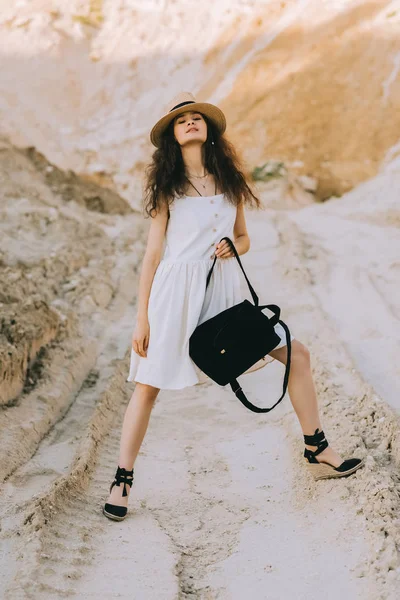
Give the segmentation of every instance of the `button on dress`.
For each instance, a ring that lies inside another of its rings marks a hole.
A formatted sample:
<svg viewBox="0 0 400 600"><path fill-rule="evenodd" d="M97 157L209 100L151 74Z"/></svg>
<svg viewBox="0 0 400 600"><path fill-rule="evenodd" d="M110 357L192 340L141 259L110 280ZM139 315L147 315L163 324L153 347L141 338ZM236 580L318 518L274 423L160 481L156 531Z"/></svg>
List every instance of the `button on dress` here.
<svg viewBox="0 0 400 600"><path fill-rule="evenodd" d="M176 197L170 207L170 215L165 236L164 252L155 272L148 302L149 340L146 357L141 357L131 349L129 374L127 380L143 383L162 389L179 389L201 383L208 379L189 356L189 339L196 326L220 312L242 301L245 297L241 290L241 280L244 276L235 257L219 258L218 257L206 291L206 279L213 262L216 245L222 237L227 236L233 240L233 230L236 217L236 206L230 203L222 193L214 196L190 196ZM274 329L282 339L277 348L286 345L285 332L279 322Z"/></svg>

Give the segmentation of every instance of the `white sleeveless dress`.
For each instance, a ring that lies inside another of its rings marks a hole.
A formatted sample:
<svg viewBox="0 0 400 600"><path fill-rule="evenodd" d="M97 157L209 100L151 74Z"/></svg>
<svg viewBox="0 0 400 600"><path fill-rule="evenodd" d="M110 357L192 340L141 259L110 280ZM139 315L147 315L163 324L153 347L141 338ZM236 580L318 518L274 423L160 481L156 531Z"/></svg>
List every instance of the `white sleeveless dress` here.
<svg viewBox="0 0 400 600"><path fill-rule="evenodd" d="M206 291L206 279L213 262L213 255L217 243L225 236L233 238L233 229L236 217L236 207L229 202L222 193L214 196L187 196L176 198L170 207L170 216L166 231L164 252L154 276L148 303L148 317L150 329L147 357L141 357L131 349L130 368L127 380L143 383L162 389L179 389L201 383L208 379L189 356L189 338L197 325L244 299L240 285L243 274L235 257L217 259L209 284ZM284 328L278 323L274 329L282 339L277 348L286 345Z"/></svg>

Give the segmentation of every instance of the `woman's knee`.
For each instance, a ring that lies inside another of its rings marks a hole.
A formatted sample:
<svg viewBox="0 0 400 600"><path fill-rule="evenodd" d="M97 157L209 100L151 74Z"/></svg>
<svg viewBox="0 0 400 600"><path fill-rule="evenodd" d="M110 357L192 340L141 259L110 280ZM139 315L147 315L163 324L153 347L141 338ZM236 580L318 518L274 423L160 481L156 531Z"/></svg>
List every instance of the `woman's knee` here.
<svg viewBox="0 0 400 600"><path fill-rule="evenodd" d="M291 365L292 367L302 369L309 368L311 360L310 357L310 352L308 348L302 343L297 340L292 340Z"/></svg>

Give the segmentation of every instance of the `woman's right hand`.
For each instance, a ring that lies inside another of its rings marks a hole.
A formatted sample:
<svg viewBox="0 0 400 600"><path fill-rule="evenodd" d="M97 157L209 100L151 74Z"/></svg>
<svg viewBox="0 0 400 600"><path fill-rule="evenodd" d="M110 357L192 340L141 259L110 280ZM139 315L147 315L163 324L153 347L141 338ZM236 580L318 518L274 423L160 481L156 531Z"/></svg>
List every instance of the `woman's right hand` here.
<svg viewBox="0 0 400 600"><path fill-rule="evenodd" d="M148 319L137 321L132 337L132 347L135 353L142 357L146 357L149 340L150 332L150 328Z"/></svg>

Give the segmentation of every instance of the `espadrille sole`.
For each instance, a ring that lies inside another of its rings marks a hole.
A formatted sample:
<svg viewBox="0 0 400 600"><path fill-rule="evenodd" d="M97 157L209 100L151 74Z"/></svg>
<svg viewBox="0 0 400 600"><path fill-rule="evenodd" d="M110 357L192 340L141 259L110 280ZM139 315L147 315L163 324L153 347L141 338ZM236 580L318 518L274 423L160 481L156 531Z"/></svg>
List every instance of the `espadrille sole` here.
<svg viewBox="0 0 400 600"><path fill-rule="evenodd" d="M120 516L114 515L110 513L108 513L103 507L103 514L107 517L113 520L120 521L124 520L126 518L127 514L124 516Z"/></svg>
<svg viewBox="0 0 400 600"><path fill-rule="evenodd" d="M354 472L365 464L364 458L360 460L362 461L356 465L352 468L348 470L343 472L337 471L331 466L327 464L321 463L310 463L306 460L307 464L307 468L314 478L316 480L343 477L349 475Z"/></svg>

